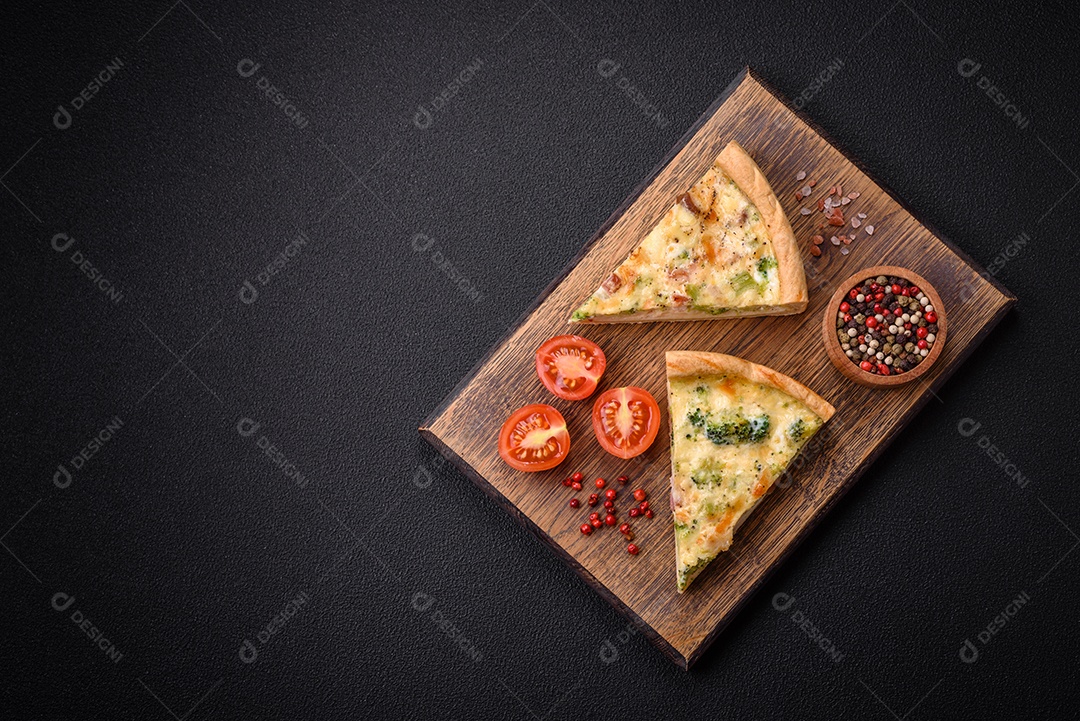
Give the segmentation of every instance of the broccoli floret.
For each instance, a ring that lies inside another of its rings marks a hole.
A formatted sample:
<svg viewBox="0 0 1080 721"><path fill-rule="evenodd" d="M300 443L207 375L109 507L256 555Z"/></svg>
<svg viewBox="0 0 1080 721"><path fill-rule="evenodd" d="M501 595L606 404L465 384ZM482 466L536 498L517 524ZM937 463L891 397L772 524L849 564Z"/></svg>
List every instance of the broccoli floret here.
<svg viewBox="0 0 1080 721"><path fill-rule="evenodd" d="M675 531L681 536L685 538L697 530L698 520L694 518L689 524L676 521L674 524Z"/></svg>
<svg viewBox="0 0 1080 721"><path fill-rule="evenodd" d="M740 423L737 421L722 421L718 423L708 423L706 429L706 437L715 444L720 445L731 445L738 442L740 433Z"/></svg>
<svg viewBox="0 0 1080 721"><path fill-rule="evenodd" d="M762 440L768 436L771 425L771 418L765 414L749 419L737 415L734 419L719 422L706 424L706 436L709 440L718 445L732 445L742 443L754 443Z"/></svg>
<svg viewBox="0 0 1080 721"><path fill-rule="evenodd" d="M694 576L713 559L707 556L697 560L694 564L682 570L679 574L677 584L680 589L685 589L688 583L688 579Z"/></svg>
<svg viewBox="0 0 1080 721"><path fill-rule="evenodd" d="M692 426L696 428L704 428L706 424L706 417L702 412L700 408L695 408L693 411L689 412L687 417Z"/></svg>
<svg viewBox="0 0 1080 721"><path fill-rule="evenodd" d="M769 269L777 267L777 262L775 257L769 256L761 258L757 263L757 268L759 273L764 276L767 276Z"/></svg>
<svg viewBox="0 0 1080 721"><path fill-rule="evenodd" d="M803 440L806 432L806 425L803 419L799 418L790 424L787 430L788 435L791 440L797 443Z"/></svg>
<svg viewBox="0 0 1080 721"><path fill-rule="evenodd" d="M691 474L691 480L698 488L706 488L721 485L723 481L721 470L715 467L706 466L697 470Z"/></svg>
<svg viewBox="0 0 1080 721"><path fill-rule="evenodd" d="M758 442L764 439L769 434L771 423L771 418L767 415L763 415L750 419L749 427L748 442Z"/></svg>
<svg viewBox="0 0 1080 721"><path fill-rule="evenodd" d="M750 289L754 289L760 292L760 287L757 282L749 273L744 271L737 274L730 279L730 283L737 294L740 294Z"/></svg>
<svg viewBox="0 0 1080 721"><path fill-rule="evenodd" d="M727 512L730 507L728 503L720 503L710 500L703 503L701 509L702 514L708 519L714 519Z"/></svg>
<svg viewBox="0 0 1080 721"><path fill-rule="evenodd" d="M699 304L690 304L690 310L705 312L715 315L720 315L730 310L726 307L717 307Z"/></svg>

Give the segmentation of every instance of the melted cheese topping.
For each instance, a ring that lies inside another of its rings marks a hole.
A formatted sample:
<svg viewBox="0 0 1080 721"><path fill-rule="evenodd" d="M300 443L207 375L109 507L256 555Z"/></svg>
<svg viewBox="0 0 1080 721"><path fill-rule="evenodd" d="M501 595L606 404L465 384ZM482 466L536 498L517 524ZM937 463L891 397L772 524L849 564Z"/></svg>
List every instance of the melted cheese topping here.
<svg viewBox="0 0 1080 721"><path fill-rule="evenodd" d="M660 222L604 283L572 316L572 320L581 320L598 315L629 314L661 308L679 307L718 314L741 309L748 310L778 304L779 290L776 258L772 249L767 228L758 210L742 190L720 170L712 168L671 208Z"/></svg>
<svg viewBox="0 0 1080 721"><path fill-rule="evenodd" d="M708 562L730 547L734 528L780 475L805 443L822 425L822 420L802 402L773 387L752 382L737 376L709 376L671 378L669 382L669 408L672 427L672 503L675 524L678 583L680 592Z"/></svg>

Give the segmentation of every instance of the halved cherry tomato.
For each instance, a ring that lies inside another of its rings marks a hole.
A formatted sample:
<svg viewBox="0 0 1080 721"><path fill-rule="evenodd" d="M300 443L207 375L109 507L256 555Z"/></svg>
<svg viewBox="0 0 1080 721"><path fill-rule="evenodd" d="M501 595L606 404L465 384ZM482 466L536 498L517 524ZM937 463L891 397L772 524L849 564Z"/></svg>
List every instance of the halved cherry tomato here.
<svg viewBox="0 0 1080 721"><path fill-rule="evenodd" d="M660 411L657 403L648 391L636 386L610 389L601 394L594 403L592 419L595 434L600 444L607 452L624 459L632 458L646 451L653 443L658 433L661 422Z"/></svg>
<svg viewBox="0 0 1080 721"><path fill-rule="evenodd" d="M563 416L553 407L543 404L531 404L520 409L511 415L503 425L499 437L499 452L504 461L515 469L529 472L546 470L554 467L564 460L569 450L570 440Z"/></svg>
<svg viewBox="0 0 1080 721"><path fill-rule="evenodd" d="M536 368L538 376L547 389L560 398L571 400L579 400L589 397L594 391L606 367L606 357L598 345L588 339L575 335L562 335L551 338L542 344L536 353Z"/></svg>

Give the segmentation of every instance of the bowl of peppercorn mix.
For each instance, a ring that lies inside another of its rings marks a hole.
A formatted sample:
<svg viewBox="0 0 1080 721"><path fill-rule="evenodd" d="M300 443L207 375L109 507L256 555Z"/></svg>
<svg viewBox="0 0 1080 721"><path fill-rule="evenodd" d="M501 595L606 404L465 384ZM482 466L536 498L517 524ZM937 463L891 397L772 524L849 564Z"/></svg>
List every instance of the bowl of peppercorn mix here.
<svg viewBox="0 0 1080 721"><path fill-rule="evenodd" d="M823 321L823 337L830 360L846 377L860 384L876 387L890 387L911 381L926 372L940 354L946 338L945 316L940 297L926 280L910 270L894 266L876 266L859 271L843 281L830 299Z"/></svg>

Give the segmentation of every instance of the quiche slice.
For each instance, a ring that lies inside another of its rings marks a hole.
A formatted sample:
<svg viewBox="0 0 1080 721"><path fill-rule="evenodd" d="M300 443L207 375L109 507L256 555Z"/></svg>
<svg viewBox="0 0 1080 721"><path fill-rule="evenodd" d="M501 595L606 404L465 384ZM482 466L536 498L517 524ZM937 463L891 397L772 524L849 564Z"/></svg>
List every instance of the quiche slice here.
<svg viewBox="0 0 1080 721"><path fill-rule="evenodd" d="M793 460L810 437L834 414L834 407L803 385L772 369L729 355L701 352L675 351L666 353L669 412L672 435L671 449L672 469L671 492L676 544L677 589L681 594L700 572L721 552L730 548L734 532Z"/></svg>
<svg viewBox="0 0 1080 721"><path fill-rule="evenodd" d="M769 184L755 162L738 143L730 141L701 179L677 199L659 223L570 318L570 323L599 323L692 320L801 313L807 307L808 295L800 254L788 220Z"/></svg>

